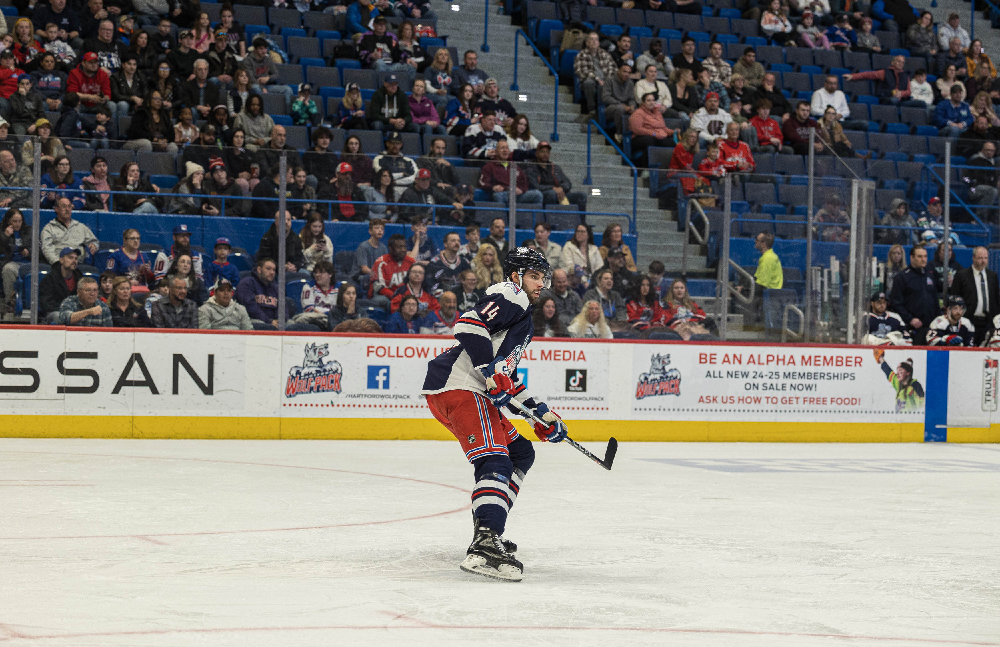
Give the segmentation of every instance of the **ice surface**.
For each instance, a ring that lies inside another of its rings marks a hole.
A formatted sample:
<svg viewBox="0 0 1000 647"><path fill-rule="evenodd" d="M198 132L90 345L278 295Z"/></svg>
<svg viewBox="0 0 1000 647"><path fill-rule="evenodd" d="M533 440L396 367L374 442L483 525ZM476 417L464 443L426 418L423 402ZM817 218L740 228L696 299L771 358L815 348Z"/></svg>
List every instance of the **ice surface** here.
<svg viewBox="0 0 1000 647"><path fill-rule="evenodd" d="M519 544L526 577L520 584L493 583L458 570L472 531L468 508L472 474L456 442L407 442L50 440L1 439L0 452L0 643L19 645L624 645L812 647L818 645L1000 645L1000 447L980 445L622 444L613 471L607 473L567 446L538 445L538 457L509 520L507 536Z"/></svg>

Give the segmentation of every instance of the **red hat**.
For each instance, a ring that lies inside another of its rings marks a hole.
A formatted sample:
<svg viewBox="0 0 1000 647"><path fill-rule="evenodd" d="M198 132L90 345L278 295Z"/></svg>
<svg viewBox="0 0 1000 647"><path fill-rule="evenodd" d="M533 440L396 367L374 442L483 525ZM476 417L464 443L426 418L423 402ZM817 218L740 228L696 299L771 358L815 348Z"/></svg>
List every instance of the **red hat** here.
<svg viewBox="0 0 1000 647"><path fill-rule="evenodd" d="M209 163L209 172L213 171L217 168L225 168L225 164L223 160L217 157L212 157Z"/></svg>
<svg viewBox="0 0 1000 647"><path fill-rule="evenodd" d="M709 92L706 96L706 100L713 98L718 99L716 100L720 99L719 94L715 92Z"/></svg>
<svg viewBox="0 0 1000 647"><path fill-rule="evenodd" d="M338 165L337 169L337 173L353 173L353 168L349 163L343 162Z"/></svg>
<svg viewBox="0 0 1000 647"><path fill-rule="evenodd" d="M933 197L929 200L929 204L938 204L942 202L940 198L938 197Z"/></svg>
<svg viewBox="0 0 1000 647"><path fill-rule="evenodd" d="M96 53L92 52L88 52L83 55L82 60L85 61L94 61L98 60L98 57Z"/></svg>
<svg viewBox="0 0 1000 647"><path fill-rule="evenodd" d="M428 169L420 168L417 174L417 179L428 179L431 177L431 173Z"/></svg>

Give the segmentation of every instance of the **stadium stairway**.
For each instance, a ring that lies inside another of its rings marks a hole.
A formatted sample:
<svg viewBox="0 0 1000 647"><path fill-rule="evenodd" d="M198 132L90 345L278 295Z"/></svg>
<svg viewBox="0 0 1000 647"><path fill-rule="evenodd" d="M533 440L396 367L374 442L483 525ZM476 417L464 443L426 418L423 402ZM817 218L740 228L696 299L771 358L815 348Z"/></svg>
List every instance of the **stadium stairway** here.
<svg viewBox="0 0 1000 647"><path fill-rule="evenodd" d="M491 10L489 25L489 53L481 52L485 0L462 0L459 11L450 10L447 4L438 12L438 31L450 34L458 47L460 58L465 50L474 49L478 54L478 66L498 80L502 96L508 99L517 110L528 116L532 132L541 141L549 140L552 129L552 109L554 80L544 63L522 39L518 38L518 93L509 90L513 80L514 39L518 28L512 25L509 17ZM596 130L591 150L592 186L583 186L587 151L587 137L575 120L579 115L579 107L573 103L572 86L562 85L559 89L559 141L553 144L552 160L561 165L574 184L574 189L588 193L588 211L631 213L633 186L631 170L621 164L621 158ZM677 230L676 215L658 208L657 200L649 197L644 181L640 181L637 209L638 265L644 269L651 260L662 260L669 275L680 271L684 234ZM705 252L698 245L689 245L689 268L707 274ZM609 222L622 220L611 216L588 216L588 223L593 225L596 232L601 232ZM594 189L600 189L600 195L592 195ZM519 95L524 95L528 100L521 101Z"/></svg>

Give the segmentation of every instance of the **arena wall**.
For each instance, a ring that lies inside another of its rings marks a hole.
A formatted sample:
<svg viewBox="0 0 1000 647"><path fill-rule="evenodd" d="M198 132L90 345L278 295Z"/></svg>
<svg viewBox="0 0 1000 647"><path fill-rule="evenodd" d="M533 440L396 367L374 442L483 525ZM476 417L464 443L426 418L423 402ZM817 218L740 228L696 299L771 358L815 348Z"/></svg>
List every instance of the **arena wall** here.
<svg viewBox="0 0 1000 647"><path fill-rule="evenodd" d="M0 436L26 437L302 439L450 439L449 435L431 416L419 394L428 359L452 346L453 339L427 336L344 336L253 333L120 331L50 327L4 327L0 345ZM1000 442L998 403L998 352L976 349L935 350L889 348L883 361L893 374L909 364L920 388L897 404L897 390L870 347L535 339L517 369L528 388L562 414L578 441L600 441L612 435L623 441L950 442Z"/></svg>

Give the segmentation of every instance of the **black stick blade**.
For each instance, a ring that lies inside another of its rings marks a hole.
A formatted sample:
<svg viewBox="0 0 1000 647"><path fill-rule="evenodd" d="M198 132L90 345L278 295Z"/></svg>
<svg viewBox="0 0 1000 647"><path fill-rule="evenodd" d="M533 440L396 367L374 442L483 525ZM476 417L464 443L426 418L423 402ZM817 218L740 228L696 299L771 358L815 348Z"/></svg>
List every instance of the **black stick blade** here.
<svg viewBox="0 0 1000 647"><path fill-rule="evenodd" d="M618 442L614 437L610 437L604 461L604 465L607 470L610 470L616 455L618 447Z"/></svg>

